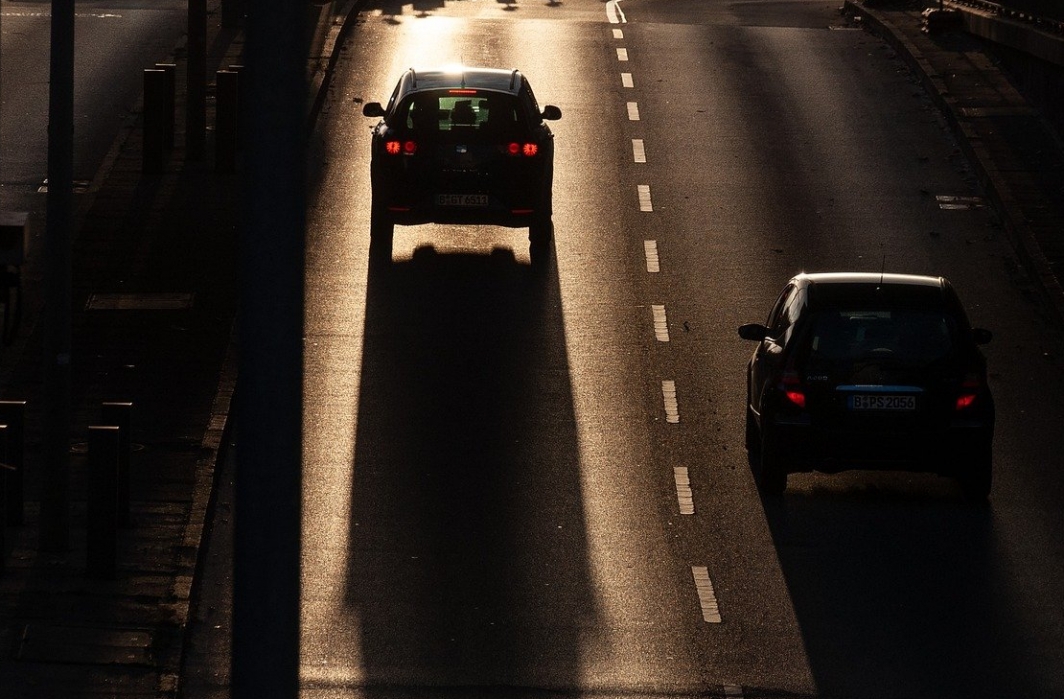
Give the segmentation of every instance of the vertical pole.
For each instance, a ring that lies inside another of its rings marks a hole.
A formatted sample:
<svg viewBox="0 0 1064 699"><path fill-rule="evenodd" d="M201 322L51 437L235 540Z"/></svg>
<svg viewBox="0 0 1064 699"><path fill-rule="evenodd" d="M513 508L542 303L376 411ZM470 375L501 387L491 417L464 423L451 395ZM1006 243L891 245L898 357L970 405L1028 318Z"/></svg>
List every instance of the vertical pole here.
<svg viewBox="0 0 1064 699"><path fill-rule="evenodd" d="M86 569L90 577L102 579L114 579L117 569L117 543L118 525L116 509L119 431L117 426L89 426L86 516Z"/></svg>
<svg viewBox="0 0 1064 699"><path fill-rule="evenodd" d="M165 148L171 152L175 146L175 111L176 73L177 65L173 63L156 63L154 67L165 72L165 124Z"/></svg>
<svg viewBox="0 0 1064 699"><path fill-rule="evenodd" d="M239 73L220 69L216 74L216 93L215 160L216 170L220 172L233 172L236 168L239 133L240 88L239 83Z"/></svg>
<svg viewBox="0 0 1064 699"><path fill-rule="evenodd" d="M102 424L117 426L119 430L118 435L118 448L116 509L119 527L131 527L130 504L130 466L132 447L132 410L133 404L129 402L103 402L101 408Z"/></svg>
<svg viewBox="0 0 1064 699"><path fill-rule="evenodd" d="M206 0L188 0L188 25L186 77L186 158L192 161L202 160L204 156L206 135L206 29L207 21Z"/></svg>
<svg viewBox="0 0 1064 699"><path fill-rule="evenodd" d="M0 575L4 572L6 565L6 553L7 499L8 473L10 469L7 463L8 426L0 424Z"/></svg>
<svg viewBox="0 0 1064 699"><path fill-rule="evenodd" d="M51 26L47 176L49 182L46 205L47 219L44 247L46 287L44 314L43 373L44 394L43 427L44 460L39 539L39 549L46 551L65 551L69 546L69 458L71 402L71 246L73 227L73 125L75 0L51 0Z"/></svg>
<svg viewBox="0 0 1064 699"><path fill-rule="evenodd" d="M166 118L165 111L167 106L166 93L166 72L160 69L144 69L143 75L144 105L142 151L142 172L149 174L160 174L165 170L166 150Z"/></svg>
<svg viewBox="0 0 1064 699"><path fill-rule="evenodd" d="M5 463L12 467L7 474L5 506L7 510L6 523L11 526L21 526L24 521L24 454L25 432L25 401L0 401L0 422L7 425L8 438Z"/></svg>
<svg viewBox="0 0 1064 699"><path fill-rule="evenodd" d="M244 111L244 212L240 243L240 308L241 384L238 391L240 427L235 488L232 698L257 699L299 696L299 637L301 502L302 353L306 163L305 158L305 70L308 48L304 30L306 5L288 0L257 0L246 19L246 70L248 105Z"/></svg>

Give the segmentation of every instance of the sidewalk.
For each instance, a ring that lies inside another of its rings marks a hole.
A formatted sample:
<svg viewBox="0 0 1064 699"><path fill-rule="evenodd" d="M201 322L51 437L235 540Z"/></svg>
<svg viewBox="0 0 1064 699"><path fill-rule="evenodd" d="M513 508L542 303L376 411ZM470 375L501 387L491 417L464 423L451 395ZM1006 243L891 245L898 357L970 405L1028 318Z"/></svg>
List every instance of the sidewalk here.
<svg viewBox="0 0 1064 699"><path fill-rule="evenodd" d="M959 143L978 174L985 196L1002 219L1001 223L1033 284L1041 293L1058 323L1064 324L1064 292L1060 281L1064 271L1064 144L1016 90L980 40L962 31L930 36L922 31L922 4L900 0L844 0L845 13L858 17L865 27L891 44L902 58L907 60L951 125ZM1064 36L1054 39L1064 46Z"/></svg>
<svg viewBox="0 0 1064 699"><path fill-rule="evenodd" d="M177 139L163 174L142 175L140 122L122 134L82 208L73 246L72 425L69 550L56 554L38 552L42 446L42 398L39 348L42 329L32 316L23 319L21 351L6 353L0 400L26 400L24 523L5 528L4 568L0 574L0 696L4 699L176 696L198 554L208 520L215 465L224 454L229 412L237 375L235 339L239 174L215 173L213 143L213 71L242 63L243 39L241 31L222 28L218 0L208 0L208 137L204 160L195 162L184 159L185 49L179 45L170 60L177 64ZM131 526L119 530L117 576L111 581L86 576L86 443L88 426L101 423L101 403L108 401L133 402L130 490ZM308 61L308 114L315 118L352 0L307 5L314 38Z"/></svg>
<svg viewBox="0 0 1064 699"><path fill-rule="evenodd" d="M93 198L76 239L74 285L74 440L71 469L71 550L61 555L36 552L41 484L37 468L41 456L39 358L27 350L0 390L0 399L27 399L25 523L7 530L6 570L0 576L0 695L4 699L176 696L197 561L208 518L215 466L224 451L229 408L236 378L234 339L238 176L214 173L210 138L205 162L185 162L181 138L163 175L148 177L140 173L140 130L132 128ZM947 114L1030 273L1064 320L1064 298L1057 276L1064 268L1064 157L1056 141L970 36L922 34L920 12L847 0L847 8L909 58ZM85 429L99 421L101 402L133 401L132 527L120 531L118 579L100 582L85 577ZM346 0L322 7L308 67L311 79L309 113L315 115L343 24L356 0ZM242 35L221 31L219 12L209 13L209 69L240 63ZM178 52L178 115L183 113L184 56Z"/></svg>

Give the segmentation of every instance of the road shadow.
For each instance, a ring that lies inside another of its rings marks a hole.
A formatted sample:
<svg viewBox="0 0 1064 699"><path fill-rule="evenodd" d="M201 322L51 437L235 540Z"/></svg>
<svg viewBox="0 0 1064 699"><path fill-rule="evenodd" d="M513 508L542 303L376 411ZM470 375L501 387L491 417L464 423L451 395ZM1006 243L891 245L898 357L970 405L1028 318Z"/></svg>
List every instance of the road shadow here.
<svg viewBox="0 0 1064 699"><path fill-rule="evenodd" d="M593 624L593 596L590 589L575 420L557 275L518 263L510 250L496 250L488 254L442 254L423 246L407 261L372 265L369 273L352 492L351 544L346 600L359 625L365 696L385 698L417 694L474 696L491 686L493 695L515 696L525 688L572 687L579 678L580 640L576 632L582 621Z"/></svg>
<svg viewBox="0 0 1064 699"><path fill-rule="evenodd" d="M1016 608L1010 608L1003 549L996 540L992 507L967 504L948 480L920 476L913 482L847 480L841 484L814 482L813 488L790 490L781 497L763 496L763 504L803 637L819 697L896 697L919 698L1039 696L1032 659L1020 657L1008 640L1017 633Z"/></svg>

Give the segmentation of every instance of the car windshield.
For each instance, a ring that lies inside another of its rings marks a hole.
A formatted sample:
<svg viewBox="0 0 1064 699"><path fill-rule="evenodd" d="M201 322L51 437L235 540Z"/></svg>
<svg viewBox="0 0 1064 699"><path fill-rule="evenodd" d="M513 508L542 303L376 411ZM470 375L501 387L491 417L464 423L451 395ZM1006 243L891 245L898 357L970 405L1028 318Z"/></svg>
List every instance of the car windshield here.
<svg viewBox="0 0 1064 699"><path fill-rule="evenodd" d="M400 104L391 120L391 126L408 129L416 133L427 135L434 133L473 133L507 135L514 134L519 128L520 124L517 98L511 94L475 89L452 89L417 93Z"/></svg>
<svg viewBox="0 0 1064 699"><path fill-rule="evenodd" d="M951 355L955 347L956 323L950 316L940 311L909 308L893 309L843 309L821 311L812 319L808 352L809 367L818 369L853 370L869 364L887 364L899 367L926 368Z"/></svg>

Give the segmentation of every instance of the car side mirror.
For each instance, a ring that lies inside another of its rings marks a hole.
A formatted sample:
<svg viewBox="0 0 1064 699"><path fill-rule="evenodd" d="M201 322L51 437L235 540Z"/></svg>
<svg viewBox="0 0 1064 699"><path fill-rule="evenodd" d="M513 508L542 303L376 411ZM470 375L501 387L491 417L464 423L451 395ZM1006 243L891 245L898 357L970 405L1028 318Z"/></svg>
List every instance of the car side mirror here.
<svg viewBox="0 0 1064 699"><path fill-rule="evenodd" d="M369 102L364 104L362 110L363 115L367 117L383 117L386 113L382 105L378 102Z"/></svg>
<svg viewBox="0 0 1064 699"><path fill-rule="evenodd" d="M971 332L972 338L976 345L984 345L989 343L992 339L993 335L991 331L983 328L973 328Z"/></svg>
<svg viewBox="0 0 1064 699"><path fill-rule="evenodd" d="M559 120L562 116L561 110L557 106L551 105L546 105L541 114L542 119L547 120Z"/></svg>
<svg viewBox="0 0 1064 699"><path fill-rule="evenodd" d="M741 339L761 342L765 340L769 332L768 328L763 325L755 323L741 325L738 329L738 333Z"/></svg>

